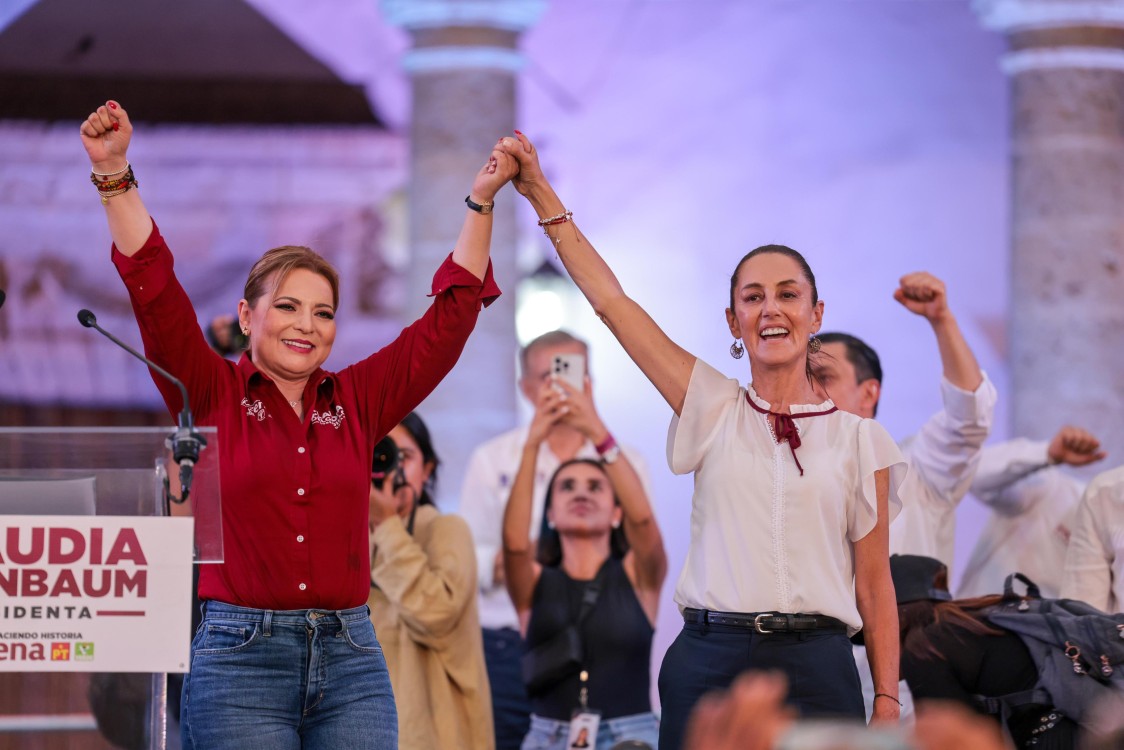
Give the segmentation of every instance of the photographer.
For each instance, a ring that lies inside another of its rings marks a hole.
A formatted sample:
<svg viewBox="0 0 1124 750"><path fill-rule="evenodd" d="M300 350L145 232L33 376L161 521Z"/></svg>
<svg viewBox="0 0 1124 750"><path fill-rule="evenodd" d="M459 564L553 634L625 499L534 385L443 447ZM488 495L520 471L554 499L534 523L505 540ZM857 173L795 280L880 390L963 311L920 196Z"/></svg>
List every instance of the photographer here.
<svg viewBox="0 0 1124 750"><path fill-rule="evenodd" d="M385 441L376 446L370 491L371 589L367 604L388 666L399 717L399 748L403 750L486 749L494 747L491 704L477 609L475 551L469 527L459 516L441 514L431 500L439 462L426 426L416 413L411 413L388 434L393 446Z"/></svg>

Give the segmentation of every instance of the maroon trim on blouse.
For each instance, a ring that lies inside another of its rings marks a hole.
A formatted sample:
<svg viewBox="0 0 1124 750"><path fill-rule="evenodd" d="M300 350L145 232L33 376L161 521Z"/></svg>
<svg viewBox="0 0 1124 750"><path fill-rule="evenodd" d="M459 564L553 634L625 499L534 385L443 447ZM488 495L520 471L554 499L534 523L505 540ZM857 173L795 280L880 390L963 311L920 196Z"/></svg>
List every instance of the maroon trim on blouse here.
<svg viewBox="0 0 1124 750"><path fill-rule="evenodd" d="M752 408L758 412L773 417L773 425L774 437L778 445L783 442L787 441L794 460L802 477L804 472L796 453L796 449L800 447L801 441L794 419L801 418L828 415L838 410L834 404L830 410L815 412L806 412L794 414L784 414L764 409L755 403L747 390L746 399Z"/></svg>

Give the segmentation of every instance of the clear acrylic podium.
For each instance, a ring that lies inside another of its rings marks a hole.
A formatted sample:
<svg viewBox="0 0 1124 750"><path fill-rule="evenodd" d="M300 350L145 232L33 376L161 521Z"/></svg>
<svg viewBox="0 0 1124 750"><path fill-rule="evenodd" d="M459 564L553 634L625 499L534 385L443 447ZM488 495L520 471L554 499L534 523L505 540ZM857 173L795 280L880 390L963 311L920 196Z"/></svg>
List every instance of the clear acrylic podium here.
<svg viewBox="0 0 1124 750"><path fill-rule="evenodd" d="M201 564L223 561L217 434L214 428L199 428L207 443L197 462L187 504L167 503L167 492L179 496L178 471L165 444L172 428L0 428L0 533L4 533L4 516L140 516L189 515L194 517L194 563ZM168 673L61 671L0 671L0 747L80 750L123 747L161 750L180 747L175 713L179 696L169 691ZM0 600L0 622L14 632L13 621ZM192 619L190 600L182 603L182 618ZM19 632L0 633L0 641L19 637Z"/></svg>

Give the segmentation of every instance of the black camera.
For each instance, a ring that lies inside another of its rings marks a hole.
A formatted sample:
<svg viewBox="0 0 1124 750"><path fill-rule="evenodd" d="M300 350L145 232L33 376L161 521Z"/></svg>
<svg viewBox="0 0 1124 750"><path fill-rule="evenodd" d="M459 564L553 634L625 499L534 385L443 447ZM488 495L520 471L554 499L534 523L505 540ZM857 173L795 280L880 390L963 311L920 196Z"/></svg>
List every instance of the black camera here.
<svg viewBox="0 0 1124 750"><path fill-rule="evenodd" d="M239 354L249 348L249 340L247 335L243 333L237 319L226 320L229 316L219 316L211 321L205 331L208 342L212 348L223 357L228 357Z"/></svg>
<svg viewBox="0 0 1124 750"><path fill-rule="evenodd" d="M400 452L394 440L388 435L375 445L371 471L371 480L375 487L381 490L387 477L393 475L392 489L396 490L405 484L405 478L400 465Z"/></svg>

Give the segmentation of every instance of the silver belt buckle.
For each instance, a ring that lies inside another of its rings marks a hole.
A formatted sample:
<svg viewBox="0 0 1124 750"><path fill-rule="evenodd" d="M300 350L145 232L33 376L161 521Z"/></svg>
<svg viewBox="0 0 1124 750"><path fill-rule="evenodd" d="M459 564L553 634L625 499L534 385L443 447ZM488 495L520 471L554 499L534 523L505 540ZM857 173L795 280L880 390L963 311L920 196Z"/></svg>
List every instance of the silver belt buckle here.
<svg viewBox="0 0 1124 750"><path fill-rule="evenodd" d="M762 613L755 616L753 624L756 631L761 634L769 634L775 632L775 631L764 628L761 624L761 619L769 615Z"/></svg>

